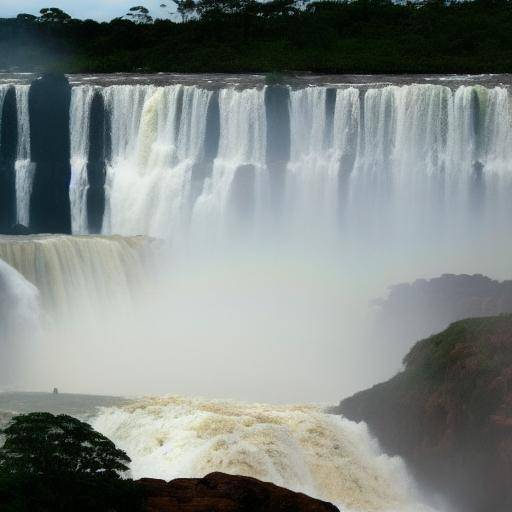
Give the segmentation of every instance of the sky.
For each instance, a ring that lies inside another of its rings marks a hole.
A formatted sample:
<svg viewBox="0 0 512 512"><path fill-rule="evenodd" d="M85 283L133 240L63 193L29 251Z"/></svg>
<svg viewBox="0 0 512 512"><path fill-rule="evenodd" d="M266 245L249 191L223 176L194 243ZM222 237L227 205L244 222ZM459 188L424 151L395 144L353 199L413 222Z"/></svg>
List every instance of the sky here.
<svg viewBox="0 0 512 512"><path fill-rule="evenodd" d="M38 14L40 10L45 7L57 7L62 9L73 17L83 19L89 18L102 21L121 16L127 12L131 6L143 5L150 9L152 15L156 17L165 17L166 10L159 7L161 3L168 4L172 9L174 5L171 1L159 0L0 0L0 17L13 17L20 13Z"/></svg>

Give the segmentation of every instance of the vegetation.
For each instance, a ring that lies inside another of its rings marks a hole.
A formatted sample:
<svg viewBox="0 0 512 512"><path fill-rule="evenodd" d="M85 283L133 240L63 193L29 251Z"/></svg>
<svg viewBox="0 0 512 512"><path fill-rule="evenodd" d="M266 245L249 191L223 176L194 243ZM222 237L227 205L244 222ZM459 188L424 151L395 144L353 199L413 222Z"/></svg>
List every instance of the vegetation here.
<svg viewBox="0 0 512 512"><path fill-rule="evenodd" d="M108 439L92 429L89 425L67 415L54 416L48 413L34 413L14 417L3 431L5 442L0 451L0 509L6 512L87 511L104 512L117 510L131 512L142 510L142 498L140 489L130 480L122 480L119 475L127 470L130 459Z"/></svg>
<svg viewBox="0 0 512 512"><path fill-rule="evenodd" d="M0 69L32 70L53 67L66 72L147 72L162 71L185 72L260 72L383 73L512 72L512 0L476 0L468 2L433 0L417 3L395 3L389 0L320 1L276 0L261 2L254 0L175 0L177 11L174 19L153 19L144 5L135 6L124 16L107 23L72 19L57 8L44 9L39 17L21 14L17 18L0 20ZM169 13L171 6L164 2L161 13Z"/></svg>
<svg viewBox="0 0 512 512"><path fill-rule="evenodd" d="M404 370L388 381L342 401L337 411L356 421L365 421L388 453L402 456L422 482L442 492L453 501L456 509L471 512L492 511L503 512L512 510L512 376L512 315L473 318L452 323L445 331L418 342L404 359Z"/></svg>

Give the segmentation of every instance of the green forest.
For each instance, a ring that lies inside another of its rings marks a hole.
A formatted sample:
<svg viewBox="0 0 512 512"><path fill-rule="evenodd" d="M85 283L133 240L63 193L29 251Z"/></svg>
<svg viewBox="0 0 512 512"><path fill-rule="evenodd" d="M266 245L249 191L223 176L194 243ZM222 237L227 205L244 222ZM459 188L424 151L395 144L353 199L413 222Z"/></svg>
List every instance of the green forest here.
<svg viewBox="0 0 512 512"><path fill-rule="evenodd" d="M428 1L421 3L398 3L385 0L324 1L275 0L263 3L253 0L176 0L177 13L169 19L153 19L144 6L135 6L125 15L108 22L75 19L56 8L43 9L38 17L21 13L16 18L0 19L0 70L7 71L120 72L248 72L273 73L506 73L512 71L512 0L480 0L461 2ZM162 4L162 9L170 9L172 5Z"/></svg>

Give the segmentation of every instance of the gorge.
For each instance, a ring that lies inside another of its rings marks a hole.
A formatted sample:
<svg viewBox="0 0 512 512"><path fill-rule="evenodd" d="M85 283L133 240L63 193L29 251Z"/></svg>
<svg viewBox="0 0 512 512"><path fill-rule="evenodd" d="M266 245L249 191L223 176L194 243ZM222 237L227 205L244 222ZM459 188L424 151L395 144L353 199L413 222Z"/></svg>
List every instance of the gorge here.
<svg viewBox="0 0 512 512"><path fill-rule="evenodd" d="M342 511L446 510L443 498L416 485L401 459L385 455L371 434L379 435L365 415L346 407L351 420L367 420L370 427L325 413L322 405L281 405L285 403L328 404L394 376L414 342L466 314L509 313L509 285L472 279L487 290L450 309L451 294L435 295L436 282L391 290L377 319L371 300L384 295L390 285L447 273L484 274L500 281L510 277L512 162L512 105L509 75L453 76L289 76L277 80L259 75L10 75L0 75L0 296L2 386L36 390L56 388L77 393L146 397L88 412L90 422L130 454L134 477L202 477L216 470L264 479L336 504ZM406 456L388 442L383 449Z"/></svg>

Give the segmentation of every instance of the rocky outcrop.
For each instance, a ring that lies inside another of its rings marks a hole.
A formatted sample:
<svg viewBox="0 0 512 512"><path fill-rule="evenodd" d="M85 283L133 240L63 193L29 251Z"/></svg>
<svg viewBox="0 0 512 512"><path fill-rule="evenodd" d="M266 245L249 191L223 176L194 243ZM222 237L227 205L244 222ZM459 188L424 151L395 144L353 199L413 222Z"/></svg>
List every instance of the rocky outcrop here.
<svg viewBox="0 0 512 512"><path fill-rule="evenodd" d="M354 421L365 421L386 452L402 456L422 483L447 496L459 510L467 512L503 512L512 510L512 315L472 319L456 322L443 332L417 343L404 360L405 370L390 380L342 401L336 411Z"/></svg>
<svg viewBox="0 0 512 512"><path fill-rule="evenodd" d="M314 499L300 493L296 493L281 487L252 478L225 474L216 472L199 479L177 479L167 483L163 480L143 479L138 481L146 497L146 512L335 512L339 510L334 505Z"/></svg>
<svg viewBox="0 0 512 512"><path fill-rule="evenodd" d="M9 228L16 222L16 201L15 168L16 152L18 141L18 128L16 95L14 87L10 87L7 92L4 99L3 108L0 108L0 233L4 234L9 232Z"/></svg>
<svg viewBox="0 0 512 512"><path fill-rule="evenodd" d="M105 208L105 183L106 175L105 164L109 151L109 139L108 116L105 108L103 96L97 91L92 99L90 116L89 139L89 150L87 168L88 183L87 194L87 212L89 233L94 234L101 233L103 219Z"/></svg>
<svg viewBox="0 0 512 512"><path fill-rule="evenodd" d="M69 189L71 175L70 160L70 142L69 123L71 92L71 88L67 79L64 75L54 74L47 74L32 82L30 90L29 100L31 147L31 158L35 165L35 172L32 193L30 199L30 229L35 232L42 233L71 233L71 221Z"/></svg>

